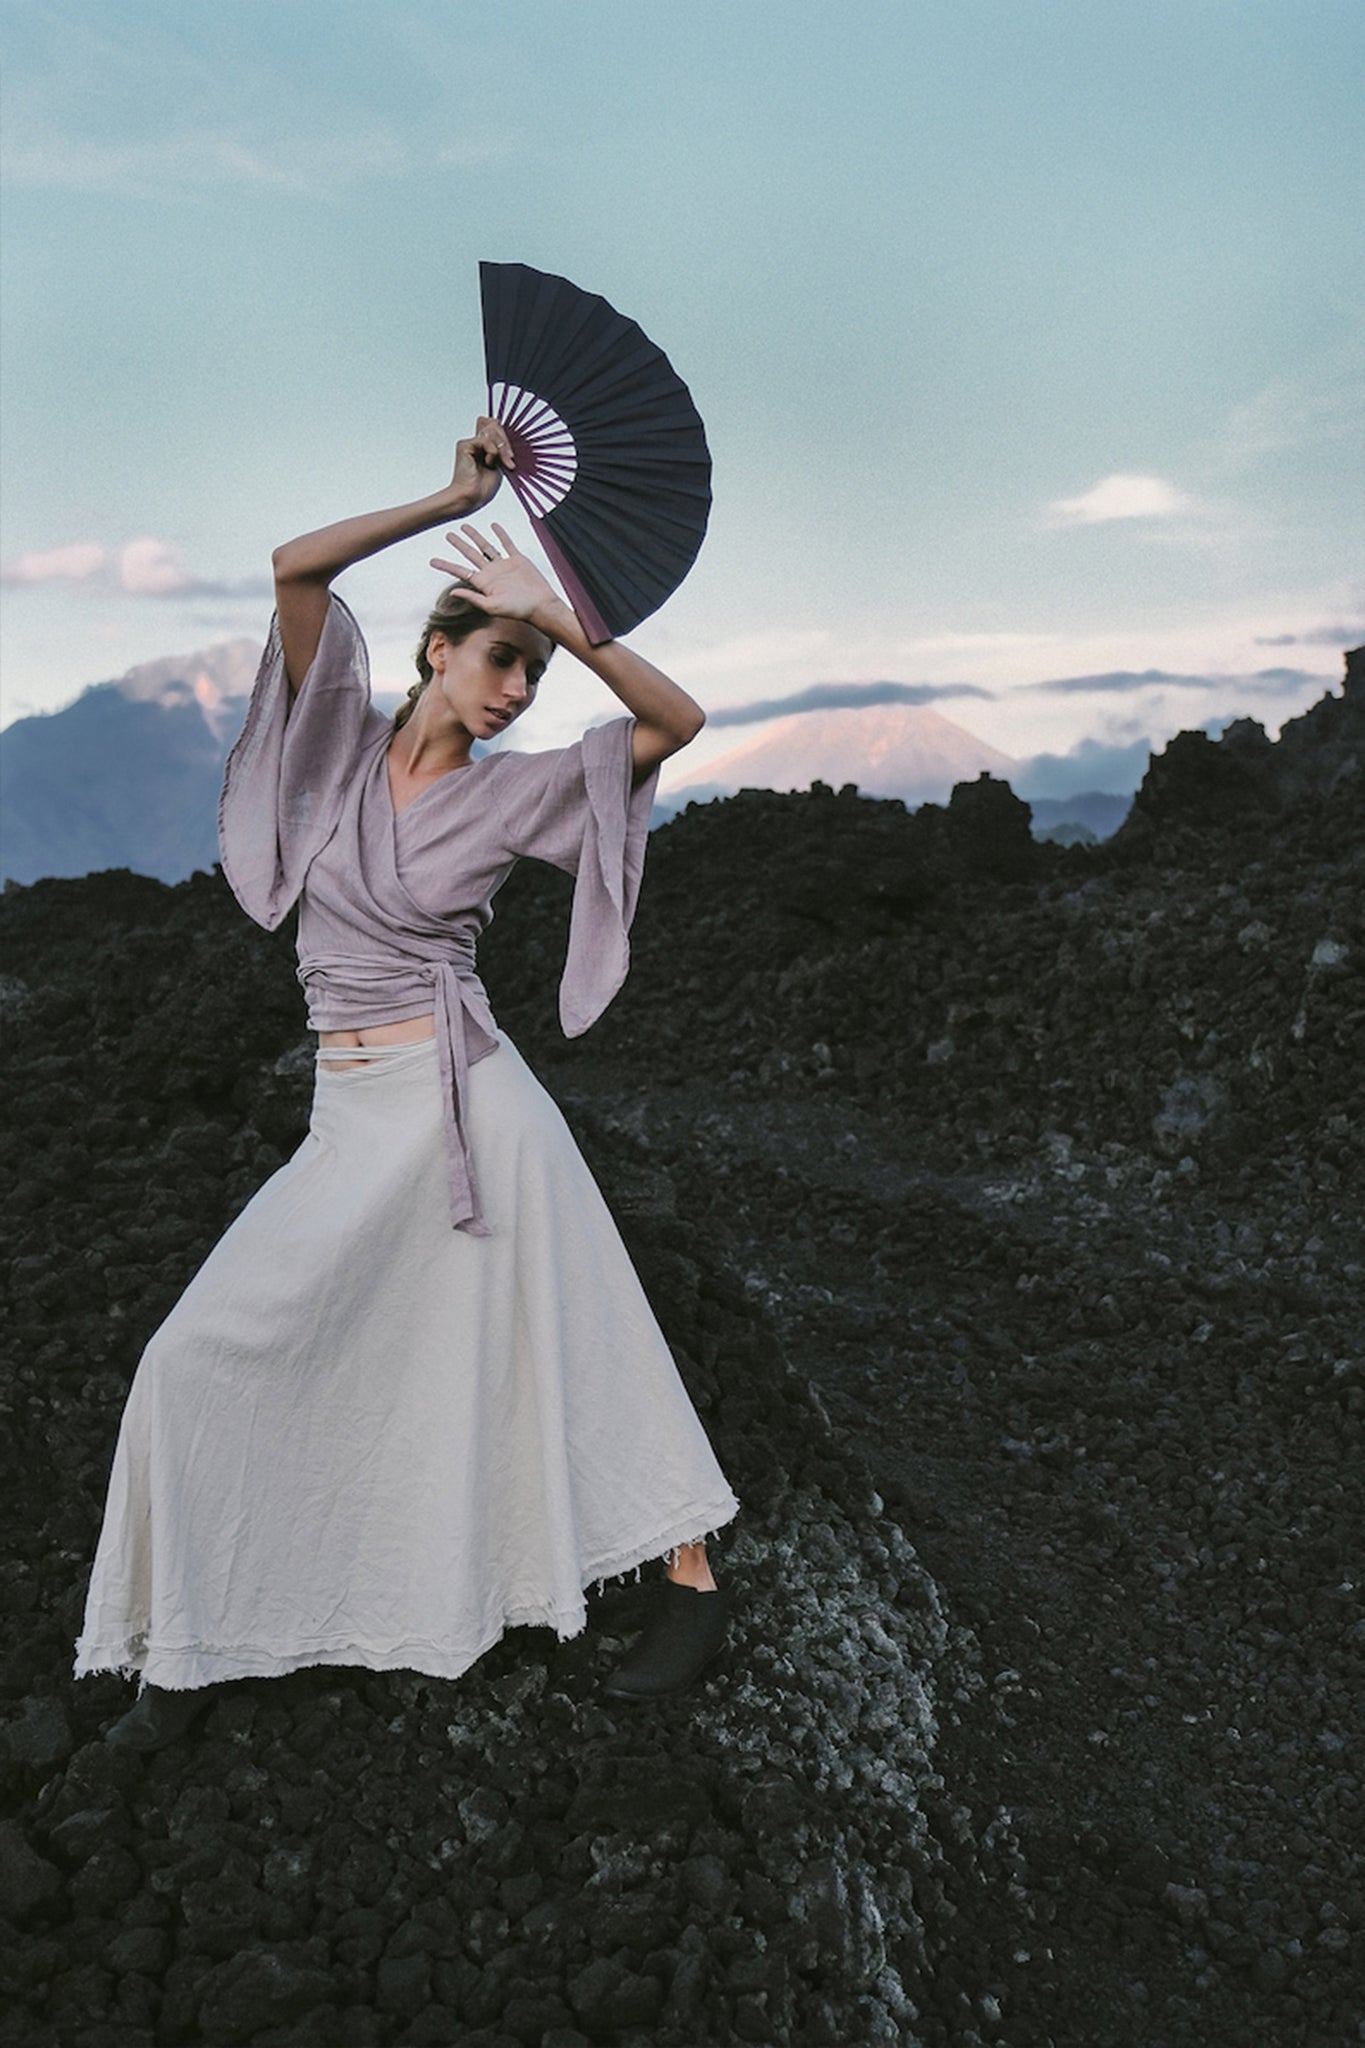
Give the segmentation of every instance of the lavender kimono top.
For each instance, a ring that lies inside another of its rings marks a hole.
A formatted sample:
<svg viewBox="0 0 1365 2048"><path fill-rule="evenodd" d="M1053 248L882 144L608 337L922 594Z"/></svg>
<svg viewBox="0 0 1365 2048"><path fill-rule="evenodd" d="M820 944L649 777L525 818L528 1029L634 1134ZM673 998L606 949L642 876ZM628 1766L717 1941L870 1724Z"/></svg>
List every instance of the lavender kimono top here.
<svg viewBox="0 0 1365 2048"><path fill-rule="evenodd" d="M491 900L519 856L535 856L575 875L567 955L559 987L559 1014L566 1036L579 1036L601 1014L625 979L657 771L632 789L632 718L615 718L567 748L533 754L493 753L439 778L395 816L385 759L393 723L371 705L366 645L350 609L333 594L316 656L296 696L290 697L277 622L273 622L242 731L229 757L218 809L222 870L242 908L260 925L273 930L298 901L298 976L306 992L310 1029L366 1028L434 1013L442 1082L452 1224L474 1235L486 1235L466 1138L464 1109L469 1065L497 1049L496 1025L475 964L476 938L492 918Z"/></svg>

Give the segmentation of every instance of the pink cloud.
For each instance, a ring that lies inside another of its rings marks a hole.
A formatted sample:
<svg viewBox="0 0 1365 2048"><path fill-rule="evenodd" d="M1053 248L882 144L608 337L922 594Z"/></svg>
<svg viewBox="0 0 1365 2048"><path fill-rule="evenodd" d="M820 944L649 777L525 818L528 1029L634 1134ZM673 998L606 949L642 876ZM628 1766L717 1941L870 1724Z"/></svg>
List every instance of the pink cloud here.
<svg viewBox="0 0 1365 2048"><path fill-rule="evenodd" d="M107 594L112 588L131 598L157 600L199 598L258 600L270 596L272 585L268 576L258 575L229 580L206 578L192 571L179 544L146 534L110 548L93 542L77 542L42 551L28 551L0 566L0 584L35 587L53 583L91 583Z"/></svg>
<svg viewBox="0 0 1365 2048"><path fill-rule="evenodd" d="M120 551L119 574L122 587L128 594L163 597L189 591L196 583L184 562L183 553L176 545L146 535L127 542Z"/></svg>
<svg viewBox="0 0 1365 2048"><path fill-rule="evenodd" d="M29 551L0 567L0 581L8 585L38 585L51 582L82 582L98 574L105 567L106 551L101 545L86 542L70 544L44 551Z"/></svg>

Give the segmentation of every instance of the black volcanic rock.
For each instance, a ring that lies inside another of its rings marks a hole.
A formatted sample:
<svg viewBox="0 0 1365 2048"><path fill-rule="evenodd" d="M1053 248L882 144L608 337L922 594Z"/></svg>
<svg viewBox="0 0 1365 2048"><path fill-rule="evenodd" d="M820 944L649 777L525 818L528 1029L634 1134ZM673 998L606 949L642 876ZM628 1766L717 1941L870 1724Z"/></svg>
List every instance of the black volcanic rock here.
<svg viewBox="0 0 1365 2048"><path fill-rule="evenodd" d="M7 1118L0 1197L9 1254L2 1347L0 1773L10 1801L0 2041L144 2048L201 2040L557 2048L599 2037L633 2048L727 2048L734 2040L968 2048L1047 2041L1183 2048L1258 2038L1309 2048L1358 2032L1365 1789L1357 1749L1365 1671L1360 1464L1365 1435L1360 1047L1365 1026L1365 814L1352 748L1356 687L1314 709L1311 736L1217 743L1277 797L1260 811L1209 807L1203 750L1187 750L1128 848L1022 848L1012 797L971 783L929 815L826 790L692 807L653 837L630 981L592 1034L566 1043L553 1018L569 879L526 865L511 878L480 952L497 1014L561 1099L609 1198L745 1513L714 1549L743 1613L734 1650L695 1696L644 1714L607 1711L593 1687L640 1612L633 1586L608 1586L575 1642L517 1629L456 1684L325 1668L239 1689L190 1741L144 1763L97 1740L128 1694L119 1680L67 1677L120 1406L141 1344L237 1207L303 1135L309 1062L287 935L256 932L211 875L171 889L124 873L8 890L0 901Z"/></svg>
<svg viewBox="0 0 1365 2048"><path fill-rule="evenodd" d="M1002 882L1024 881L1035 871L1036 851L1030 828L1030 807L1013 793L1008 784L983 772L972 782L955 785L947 810L948 841L955 859L968 874Z"/></svg>
<svg viewBox="0 0 1365 2048"><path fill-rule="evenodd" d="M334 2010L371 2015L364 2039L388 2040L435 2008L460 2040L525 2041L577 2026L689 2048L743 2029L817 2041L892 2040L915 2020L938 1909L960 1885L918 1801L934 1791L934 1717L979 1690L971 1631L946 1620L903 1532L884 1518L860 1451L837 1438L811 1385L792 1370L723 1247L610 1117L583 1131L690 1388L745 1506L723 1550L745 1614L733 1654L697 1699L646 1710L606 1703L595 1687L644 1613L629 1579L591 1599L588 1633L561 1645L546 1631L514 1630L458 1683L323 1668L238 1691L213 1708L198 1739L148 1763L104 1749L99 1731L131 1696L115 1677L69 1683L71 1651L122 1402L140 1347L234 1212L304 1133L309 1075L288 942L246 924L217 876L175 887L113 875L6 891L0 909L14 1012L6 1043L6 1325L0 1362L7 1562L0 1593L10 1625L0 1666L0 1772L16 1814L10 1907L32 1929L0 1965L0 1993L34 2039L154 2023L158 2038L248 2042L307 2024L330 2041ZM1007 1823L977 1853L969 1888L1001 1882Z"/></svg>
<svg viewBox="0 0 1365 2048"><path fill-rule="evenodd" d="M1264 820L1307 799L1349 791L1365 808L1365 650L1348 651L1342 695L1324 697L1284 727L1273 745L1258 722L1245 717L1231 722L1216 741L1200 731L1179 733L1152 761L1128 815L1109 845L1122 857L1142 856L1174 833L1211 826L1255 835Z"/></svg>
<svg viewBox="0 0 1365 2048"><path fill-rule="evenodd" d="M1325 697L1283 728L1275 751L1281 789L1288 801L1315 794L1328 795L1365 774L1365 646L1346 652L1342 697Z"/></svg>
<svg viewBox="0 0 1365 2048"><path fill-rule="evenodd" d="M1179 732L1152 761L1125 820L1111 844L1126 853L1137 847L1149 847L1171 828L1188 824L1221 829L1256 823L1280 810L1281 798L1273 767L1273 749L1262 727L1247 719L1231 725L1217 741L1201 730Z"/></svg>

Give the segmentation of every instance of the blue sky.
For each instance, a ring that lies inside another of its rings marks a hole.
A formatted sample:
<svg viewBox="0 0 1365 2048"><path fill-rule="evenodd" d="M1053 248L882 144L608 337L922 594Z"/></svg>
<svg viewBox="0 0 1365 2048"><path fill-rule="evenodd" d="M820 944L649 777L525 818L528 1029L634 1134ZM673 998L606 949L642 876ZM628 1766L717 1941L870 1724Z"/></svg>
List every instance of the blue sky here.
<svg viewBox="0 0 1365 2048"><path fill-rule="evenodd" d="M1012 755L1112 749L1245 710L1274 728L1340 677L1340 647L1362 635L1365 449L1358 130L1365 16L1355 0L855 0L847 9L795 4L367 0L0 0L5 78L1 521L5 718L53 706L132 663L266 628L270 547L307 526L434 489L483 398L477 261L521 260L599 290L663 344L700 404L715 459L715 513L697 569L635 641L717 711L785 698L816 683L886 680L955 691L943 711ZM369 633L379 683L397 688L432 585L433 536L353 571L344 587ZM564 665L524 738L559 745L611 700ZM720 724L687 755L689 775L738 736ZM526 524L507 495L497 513L520 536Z"/></svg>

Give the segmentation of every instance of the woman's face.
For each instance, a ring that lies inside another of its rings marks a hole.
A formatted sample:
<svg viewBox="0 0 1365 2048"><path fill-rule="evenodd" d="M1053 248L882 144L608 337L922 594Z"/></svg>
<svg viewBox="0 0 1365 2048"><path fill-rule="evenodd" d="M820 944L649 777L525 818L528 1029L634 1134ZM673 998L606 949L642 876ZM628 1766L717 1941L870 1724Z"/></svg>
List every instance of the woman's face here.
<svg viewBox="0 0 1365 2048"><path fill-rule="evenodd" d="M495 618L454 644L438 631L432 634L427 650L434 681L450 711L474 739L489 740L504 730L530 706L553 649L549 638L525 621Z"/></svg>

